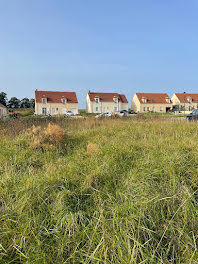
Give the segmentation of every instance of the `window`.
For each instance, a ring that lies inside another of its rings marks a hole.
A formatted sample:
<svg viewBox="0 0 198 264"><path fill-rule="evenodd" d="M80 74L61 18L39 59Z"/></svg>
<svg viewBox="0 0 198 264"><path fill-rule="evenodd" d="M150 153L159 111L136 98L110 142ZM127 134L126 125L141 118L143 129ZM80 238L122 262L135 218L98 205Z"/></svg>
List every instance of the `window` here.
<svg viewBox="0 0 198 264"><path fill-rule="evenodd" d="M149 109L151 108L147 107L147 111L151 110Z"/></svg>
<svg viewBox="0 0 198 264"><path fill-rule="evenodd" d="M169 103L170 103L170 99L168 98L166 98L166 102Z"/></svg>
<svg viewBox="0 0 198 264"><path fill-rule="evenodd" d="M64 104L66 104L66 99L64 97L62 100L63 105Z"/></svg>
<svg viewBox="0 0 198 264"><path fill-rule="evenodd" d="M163 109L164 108L160 107L160 111L163 111Z"/></svg>
<svg viewBox="0 0 198 264"><path fill-rule="evenodd" d="M46 108L42 108L42 115L46 115L47 113L47 109Z"/></svg>
<svg viewBox="0 0 198 264"><path fill-rule="evenodd" d="M98 112L98 107L97 108L96 106L95 111Z"/></svg>
<svg viewBox="0 0 198 264"><path fill-rule="evenodd" d="M47 102L47 98L42 98L43 105L44 104L48 103Z"/></svg>
<svg viewBox="0 0 198 264"><path fill-rule="evenodd" d="M155 107L153 105L152 111L154 112L155 111Z"/></svg>
<svg viewBox="0 0 198 264"><path fill-rule="evenodd" d="M58 108L56 108L56 111L58 111Z"/></svg>
<svg viewBox="0 0 198 264"><path fill-rule="evenodd" d="M95 102L98 103L99 103L99 98L95 98Z"/></svg>
<svg viewBox="0 0 198 264"><path fill-rule="evenodd" d="M146 98L142 98L142 102L145 103L147 103L147 99Z"/></svg>
<svg viewBox="0 0 198 264"><path fill-rule="evenodd" d="M118 110L118 108L116 107L114 107L114 112L117 112Z"/></svg>
<svg viewBox="0 0 198 264"><path fill-rule="evenodd" d="M143 111L145 112L146 111L146 107L143 107Z"/></svg>

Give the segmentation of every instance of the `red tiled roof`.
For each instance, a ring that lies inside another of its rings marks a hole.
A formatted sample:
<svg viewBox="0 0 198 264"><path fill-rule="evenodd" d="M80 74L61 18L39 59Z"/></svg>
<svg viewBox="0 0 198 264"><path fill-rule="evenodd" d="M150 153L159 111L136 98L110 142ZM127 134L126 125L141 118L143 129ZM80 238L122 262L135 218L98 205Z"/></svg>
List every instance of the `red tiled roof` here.
<svg viewBox="0 0 198 264"><path fill-rule="evenodd" d="M0 107L6 108L6 106L4 106L4 105L0 103Z"/></svg>
<svg viewBox="0 0 198 264"><path fill-rule="evenodd" d="M112 93L97 93L91 92L89 91L88 93L91 101L94 101L96 97L99 97L100 101L103 102L113 102L114 97L117 97L120 102L124 103L128 103L128 101L125 96L124 94Z"/></svg>
<svg viewBox="0 0 198 264"><path fill-rule="evenodd" d="M137 96L141 104L142 103L143 103L142 99L145 98L147 99L147 103L151 103L151 104L155 103L162 104L164 103L167 104L166 99L170 99L170 98L167 93L136 93Z"/></svg>
<svg viewBox="0 0 198 264"><path fill-rule="evenodd" d="M185 96L184 96L184 93L175 93L175 94L181 103L184 103L184 97L185 97L185 102L188 102L188 98L190 97L194 103L198 102L198 93L196 94L186 93Z"/></svg>
<svg viewBox="0 0 198 264"><path fill-rule="evenodd" d="M68 103L78 103L77 97L75 92L65 92L47 91L40 91L36 90L35 93L35 99L37 103L42 103L42 98L47 98L47 102L52 103L62 103L62 100L60 99L66 98Z"/></svg>

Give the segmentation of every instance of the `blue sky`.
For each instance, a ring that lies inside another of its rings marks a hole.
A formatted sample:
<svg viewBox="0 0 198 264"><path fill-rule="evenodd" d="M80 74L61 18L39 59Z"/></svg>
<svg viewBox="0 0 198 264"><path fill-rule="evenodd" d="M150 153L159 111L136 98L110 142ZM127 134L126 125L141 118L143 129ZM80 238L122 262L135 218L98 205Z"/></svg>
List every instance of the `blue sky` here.
<svg viewBox="0 0 198 264"><path fill-rule="evenodd" d="M0 0L0 91L5 91L9 97L15 96L19 98L28 97L34 97L34 89L69 91L77 91L80 109L85 107L85 97L88 90L106 92L118 92L125 93L130 102L134 92L168 92L170 96L174 92L198 92L198 0L192 0L88 0Z"/></svg>

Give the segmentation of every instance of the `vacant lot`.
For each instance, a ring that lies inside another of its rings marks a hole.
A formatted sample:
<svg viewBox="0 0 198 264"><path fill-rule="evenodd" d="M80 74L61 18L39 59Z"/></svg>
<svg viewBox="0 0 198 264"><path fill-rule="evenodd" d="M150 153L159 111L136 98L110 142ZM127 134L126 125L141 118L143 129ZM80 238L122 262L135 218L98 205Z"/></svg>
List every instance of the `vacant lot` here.
<svg viewBox="0 0 198 264"><path fill-rule="evenodd" d="M0 263L77 263L117 263L157 263L198 263L197 243L198 231L198 124L160 119L149 119L145 118L132 120L69 120L62 119L44 120L16 120L0 123Z"/></svg>

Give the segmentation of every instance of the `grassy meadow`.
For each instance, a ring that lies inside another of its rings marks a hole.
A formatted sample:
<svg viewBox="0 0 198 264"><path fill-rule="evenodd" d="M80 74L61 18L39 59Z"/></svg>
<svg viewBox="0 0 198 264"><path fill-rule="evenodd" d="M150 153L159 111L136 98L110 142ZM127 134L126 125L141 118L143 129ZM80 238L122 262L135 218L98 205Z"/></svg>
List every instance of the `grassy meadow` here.
<svg viewBox="0 0 198 264"><path fill-rule="evenodd" d="M0 122L0 263L36 263L40 264L59 263L109 264L114 263L133 264L146 263L160 264L180 263L185 264L198 262L197 243L198 237L198 124L181 121L172 121L165 118L147 118L95 120L91 119L82 120L58 119L23 119Z"/></svg>

